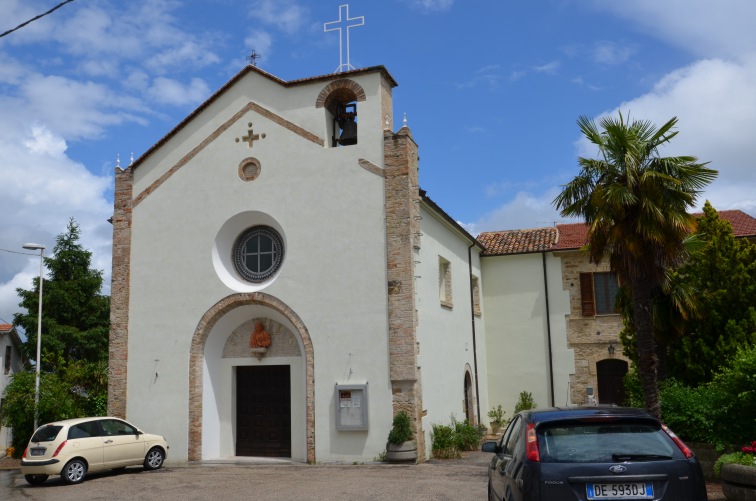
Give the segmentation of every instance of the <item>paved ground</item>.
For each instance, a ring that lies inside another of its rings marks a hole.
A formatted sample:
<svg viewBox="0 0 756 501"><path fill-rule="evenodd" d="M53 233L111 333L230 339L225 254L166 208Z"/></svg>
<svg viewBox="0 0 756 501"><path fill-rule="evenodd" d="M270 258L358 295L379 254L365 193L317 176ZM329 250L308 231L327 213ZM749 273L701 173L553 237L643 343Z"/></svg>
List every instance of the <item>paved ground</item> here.
<svg viewBox="0 0 756 501"><path fill-rule="evenodd" d="M472 452L461 459L446 461L433 460L420 465L361 464L357 465L309 465L285 462L274 464L230 463L210 463L167 466L155 472L146 472L139 468L129 468L124 471L93 474L82 485L64 486L56 476L42 486L34 487L27 484L20 473L17 460L0 459L0 500L66 501L95 500L194 500L251 498L265 500L294 499L355 500L446 500L455 501L482 500L486 498L486 466L491 454ZM724 501L719 484L708 484L709 501Z"/></svg>

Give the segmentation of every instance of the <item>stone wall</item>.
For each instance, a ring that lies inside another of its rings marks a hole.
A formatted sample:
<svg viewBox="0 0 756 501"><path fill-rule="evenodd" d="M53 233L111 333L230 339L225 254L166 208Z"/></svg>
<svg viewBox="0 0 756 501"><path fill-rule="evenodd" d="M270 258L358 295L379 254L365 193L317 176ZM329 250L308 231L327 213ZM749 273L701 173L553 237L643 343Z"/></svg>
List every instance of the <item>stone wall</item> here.
<svg viewBox="0 0 756 501"><path fill-rule="evenodd" d="M567 341L569 348L574 349L575 363L575 372L570 379L570 398L572 404L588 404L586 387L592 387L596 396L598 386L596 370L596 362L610 357L608 350L610 344L614 345L615 351L613 358L629 361L621 355L621 346L619 340L619 334L622 328L621 316L617 314L583 317L581 308L580 273L610 271L608 262L603 262L598 265L590 263L587 254L579 251L558 252L562 262L563 289L569 291L570 301L570 314L566 317L567 329Z"/></svg>

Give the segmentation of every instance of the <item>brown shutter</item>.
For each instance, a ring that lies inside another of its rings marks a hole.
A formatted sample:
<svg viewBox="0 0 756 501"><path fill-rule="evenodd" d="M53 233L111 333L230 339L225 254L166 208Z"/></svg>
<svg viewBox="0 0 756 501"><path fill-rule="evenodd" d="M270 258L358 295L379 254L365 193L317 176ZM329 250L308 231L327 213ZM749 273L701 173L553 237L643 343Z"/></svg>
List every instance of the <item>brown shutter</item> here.
<svg viewBox="0 0 756 501"><path fill-rule="evenodd" d="M595 310L593 288L593 277L592 273L580 273L580 290L581 296L582 316L595 316Z"/></svg>

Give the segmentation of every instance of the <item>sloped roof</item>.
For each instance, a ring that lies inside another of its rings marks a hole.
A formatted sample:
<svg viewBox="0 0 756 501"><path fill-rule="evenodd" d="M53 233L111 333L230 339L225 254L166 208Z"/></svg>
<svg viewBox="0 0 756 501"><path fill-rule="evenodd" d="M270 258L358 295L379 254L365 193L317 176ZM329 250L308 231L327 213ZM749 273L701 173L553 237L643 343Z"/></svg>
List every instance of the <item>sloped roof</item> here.
<svg viewBox="0 0 756 501"><path fill-rule="evenodd" d="M487 256L518 254L548 251L552 249L557 240L558 234L557 228L553 227L543 228L519 230L512 230L496 232L484 232L479 235L478 240L486 247L482 255Z"/></svg>
<svg viewBox="0 0 756 501"><path fill-rule="evenodd" d="M569 224L558 224L554 227L522 230L513 230L481 233L477 240L486 246L482 256L492 256L563 250L573 250L581 248L587 243L588 235L588 225L584 223L573 223ZM718 212L720 219L728 221L732 225L734 236L740 238L745 237L752 238L756 237L756 219L740 210L724 210ZM704 213L695 213L695 217L700 217Z"/></svg>

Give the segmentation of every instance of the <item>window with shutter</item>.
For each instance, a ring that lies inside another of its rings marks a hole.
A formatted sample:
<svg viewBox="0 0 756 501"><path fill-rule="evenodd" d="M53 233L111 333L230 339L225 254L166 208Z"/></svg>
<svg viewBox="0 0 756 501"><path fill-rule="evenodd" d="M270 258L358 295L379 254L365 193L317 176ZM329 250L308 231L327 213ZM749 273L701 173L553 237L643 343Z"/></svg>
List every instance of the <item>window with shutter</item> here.
<svg viewBox="0 0 756 501"><path fill-rule="evenodd" d="M582 316L595 316L595 312L593 290L593 273L580 273L580 288L581 296Z"/></svg>

